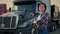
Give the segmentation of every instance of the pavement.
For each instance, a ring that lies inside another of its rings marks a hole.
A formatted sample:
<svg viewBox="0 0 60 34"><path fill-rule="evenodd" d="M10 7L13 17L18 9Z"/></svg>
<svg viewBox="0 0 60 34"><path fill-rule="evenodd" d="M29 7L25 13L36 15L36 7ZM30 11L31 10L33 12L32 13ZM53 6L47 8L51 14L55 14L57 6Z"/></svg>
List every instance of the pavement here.
<svg viewBox="0 0 60 34"><path fill-rule="evenodd" d="M53 32L49 32L49 34L60 34L60 28L58 29L57 30Z"/></svg>

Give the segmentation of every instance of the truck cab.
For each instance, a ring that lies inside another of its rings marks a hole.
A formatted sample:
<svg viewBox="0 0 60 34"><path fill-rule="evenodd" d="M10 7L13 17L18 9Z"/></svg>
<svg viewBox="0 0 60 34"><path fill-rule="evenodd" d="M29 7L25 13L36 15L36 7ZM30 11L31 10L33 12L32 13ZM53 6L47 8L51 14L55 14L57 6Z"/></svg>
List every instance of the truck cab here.
<svg viewBox="0 0 60 34"><path fill-rule="evenodd" d="M48 12L50 16L50 0L15 0L13 1L14 4L13 4L12 11L5 14L3 14L5 17L4 17L1 15L2 17L1 18L4 18L1 20L0 21L4 21L3 19L5 19L5 22L4 23L2 22L3 24L1 25L2 28L1 28L0 33L5 34L6 33L6 34L37 34L37 30L33 28L33 26L31 25L34 19L34 17L32 16L32 14L34 11L35 13L39 13L37 12L38 10L37 10L37 7L38 5L37 5L39 1L41 1L44 2L47 5L47 9L46 12ZM6 17L8 17L7 19ZM4 29L7 28L7 29ZM7 21L7 20L9 20ZM9 25L8 25L9 24ZM6 27L5 26L6 26ZM5 28L4 28L5 27Z"/></svg>

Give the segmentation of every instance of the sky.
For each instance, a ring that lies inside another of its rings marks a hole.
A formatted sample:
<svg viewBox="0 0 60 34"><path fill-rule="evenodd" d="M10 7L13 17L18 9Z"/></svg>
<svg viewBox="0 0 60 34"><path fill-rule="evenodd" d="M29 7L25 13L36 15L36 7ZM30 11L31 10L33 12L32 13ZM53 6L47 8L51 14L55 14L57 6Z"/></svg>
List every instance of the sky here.
<svg viewBox="0 0 60 34"><path fill-rule="evenodd" d="M7 10L8 8L13 6L13 0L0 0L0 4L5 4L3 3L7 4ZM51 0L51 5L55 4L55 5L59 7L59 11L60 9L60 0Z"/></svg>

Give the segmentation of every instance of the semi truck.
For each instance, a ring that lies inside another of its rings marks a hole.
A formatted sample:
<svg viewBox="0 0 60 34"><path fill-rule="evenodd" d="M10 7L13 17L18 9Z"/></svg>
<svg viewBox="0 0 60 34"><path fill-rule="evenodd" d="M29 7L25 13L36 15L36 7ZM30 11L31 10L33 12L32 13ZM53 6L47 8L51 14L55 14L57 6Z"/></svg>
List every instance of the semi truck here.
<svg viewBox="0 0 60 34"><path fill-rule="evenodd" d="M57 27L58 29L60 24L59 23L59 7L55 5L51 5L51 23L52 21L51 25L52 23L51 30L52 31L53 31L57 29Z"/></svg>
<svg viewBox="0 0 60 34"><path fill-rule="evenodd" d="M50 4L51 6L50 1L50 0L14 0L13 3L12 11L10 12L8 12L4 14L0 15L0 34L37 34L37 30L33 28L32 21L33 23L34 17L32 15L33 12L38 13L37 11L39 10L37 10L38 2L40 1L45 3L47 7L46 12L50 13L49 14L49 21L47 21L51 24L48 24L48 28L50 31L49 27L52 28L50 27L52 22L51 19L51 9Z"/></svg>
<svg viewBox="0 0 60 34"><path fill-rule="evenodd" d="M0 15L6 13L7 11L7 5L5 4L0 4Z"/></svg>

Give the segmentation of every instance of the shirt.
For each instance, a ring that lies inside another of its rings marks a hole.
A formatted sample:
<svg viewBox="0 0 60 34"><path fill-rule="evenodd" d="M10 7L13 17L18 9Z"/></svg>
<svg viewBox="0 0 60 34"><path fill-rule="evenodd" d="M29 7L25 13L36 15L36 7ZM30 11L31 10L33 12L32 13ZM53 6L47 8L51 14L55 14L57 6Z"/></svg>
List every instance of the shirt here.
<svg viewBox="0 0 60 34"><path fill-rule="evenodd" d="M48 13L46 11L42 16L40 15L38 16L37 21L37 22L39 26L40 29L41 27L42 29L42 27L41 24L42 26L44 22L45 25L46 23L45 27L43 27L43 28L48 28L47 27L48 21Z"/></svg>
<svg viewBox="0 0 60 34"><path fill-rule="evenodd" d="M37 21L41 19L41 14L37 17Z"/></svg>

